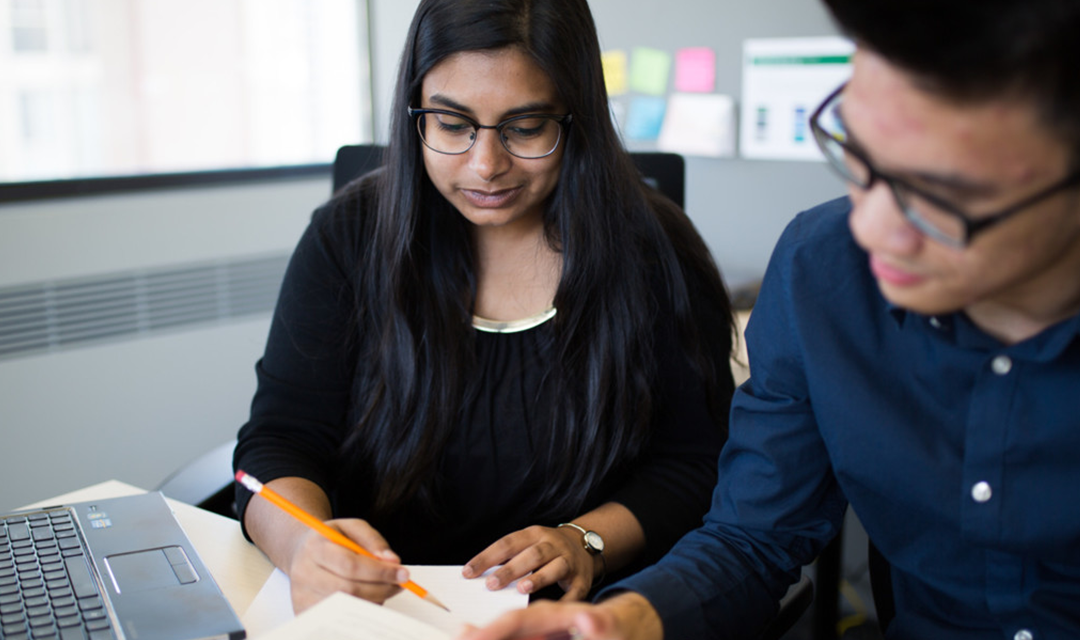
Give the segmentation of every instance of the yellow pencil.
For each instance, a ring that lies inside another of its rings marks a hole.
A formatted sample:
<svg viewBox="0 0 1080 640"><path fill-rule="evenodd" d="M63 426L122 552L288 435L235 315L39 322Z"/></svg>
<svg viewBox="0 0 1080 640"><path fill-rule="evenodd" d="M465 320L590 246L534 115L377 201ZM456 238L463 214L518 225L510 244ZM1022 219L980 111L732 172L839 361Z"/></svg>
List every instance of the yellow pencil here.
<svg viewBox="0 0 1080 640"><path fill-rule="evenodd" d="M382 560L336 530L330 527L268 487L244 471L237 471L236 480L242 485L254 493L261 496L329 540L354 552L378 560ZM400 586L449 612L447 607L426 590L410 580Z"/></svg>

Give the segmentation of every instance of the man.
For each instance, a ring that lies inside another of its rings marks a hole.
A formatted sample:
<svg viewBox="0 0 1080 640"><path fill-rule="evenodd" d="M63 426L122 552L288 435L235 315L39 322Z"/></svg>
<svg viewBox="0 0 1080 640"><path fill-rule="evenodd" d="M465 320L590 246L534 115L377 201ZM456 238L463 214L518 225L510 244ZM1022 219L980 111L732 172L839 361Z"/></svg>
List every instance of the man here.
<svg viewBox="0 0 1080 640"><path fill-rule="evenodd" d="M1080 264L1080 3L1075 0L826 0L837 21L857 42L851 80L819 108L811 125L831 164L848 180L848 198L824 204L795 218L776 247L747 334L752 378L736 394L712 509L702 527L686 536L659 564L603 592L597 605L540 605L504 617L468 640L489 640L574 628L586 638L754 638L787 586L835 534L849 502L890 567L895 615L885 630L889 638L1012 638L1024 640L1080 637Z"/></svg>

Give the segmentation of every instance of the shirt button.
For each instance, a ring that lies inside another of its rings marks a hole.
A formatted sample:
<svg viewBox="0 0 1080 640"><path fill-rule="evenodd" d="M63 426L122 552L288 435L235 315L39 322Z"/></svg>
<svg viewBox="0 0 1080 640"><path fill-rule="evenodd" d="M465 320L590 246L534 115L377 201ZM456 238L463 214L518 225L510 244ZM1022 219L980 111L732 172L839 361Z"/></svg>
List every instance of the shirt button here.
<svg viewBox="0 0 1080 640"><path fill-rule="evenodd" d="M1007 356L1002 355L996 357L992 360L991 367L995 374L1003 376L1009 373L1012 367L1012 360Z"/></svg>
<svg viewBox="0 0 1080 640"><path fill-rule="evenodd" d="M971 494L974 500L979 503L984 503L989 501L992 496L992 490L990 484L984 481L982 481L977 483L972 487Z"/></svg>
<svg viewBox="0 0 1080 640"><path fill-rule="evenodd" d="M930 317L929 323L933 328L938 329L942 329L942 324L940 320L936 317Z"/></svg>
<svg viewBox="0 0 1080 640"><path fill-rule="evenodd" d="M1014 636L1014 640L1034 640L1034 635L1030 630L1024 629L1020 629Z"/></svg>

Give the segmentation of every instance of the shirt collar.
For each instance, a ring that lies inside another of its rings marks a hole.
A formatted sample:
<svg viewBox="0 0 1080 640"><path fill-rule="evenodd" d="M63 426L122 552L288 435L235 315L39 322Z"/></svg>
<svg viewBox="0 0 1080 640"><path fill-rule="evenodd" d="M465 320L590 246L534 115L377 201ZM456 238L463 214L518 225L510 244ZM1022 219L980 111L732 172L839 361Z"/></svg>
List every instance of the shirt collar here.
<svg viewBox="0 0 1080 640"><path fill-rule="evenodd" d="M916 315L906 309L895 304L887 300L885 300L886 309L893 318L899 328L902 328L905 320L909 314Z"/></svg>
<svg viewBox="0 0 1080 640"><path fill-rule="evenodd" d="M934 316L925 316L909 310L885 300L886 309L901 330L906 324L918 322L944 338L955 342L959 347L986 350L1000 350L1012 352L1017 356L1036 361L1048 361L1057 357L1074 341L1080 338L1080 313L1068 318L1048 328L1036 336L1017 344L1006 347L980 329L962 312L956 312Z"/></svg>

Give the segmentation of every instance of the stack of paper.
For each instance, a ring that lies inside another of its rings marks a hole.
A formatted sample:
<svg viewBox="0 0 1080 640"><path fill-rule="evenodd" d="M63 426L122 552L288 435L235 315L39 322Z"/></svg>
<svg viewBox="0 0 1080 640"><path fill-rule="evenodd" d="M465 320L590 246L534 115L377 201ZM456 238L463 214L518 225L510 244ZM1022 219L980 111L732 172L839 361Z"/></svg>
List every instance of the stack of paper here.
<svg viewBox="0 0 1080 640"><path fill-rule="evenodd" d="M339 593L294 617L292 611L289 580L284 573L276 568L242 619L249 637L255 640L277 640L311 638L330 640L337 638L369 638L373 640L404 640L454 637L464 623L482 626L505 612L527 606L528 596L517 592L516 583L497 591L489 591L485 586L483 577L467 580L461 577L461 566L406 565L411 579L426 589L450 609L449 613L407 591L397 594L381 606Z"/></svg>
<svg viewBox="0 0 1080 640"><path fill-rule="evenodd" d="M454 637L454 633L449 633L396 611L343 593L337 592L271 632L257 637L261 640L352 640L359 638L370 640L447 640Z"/></svg>

